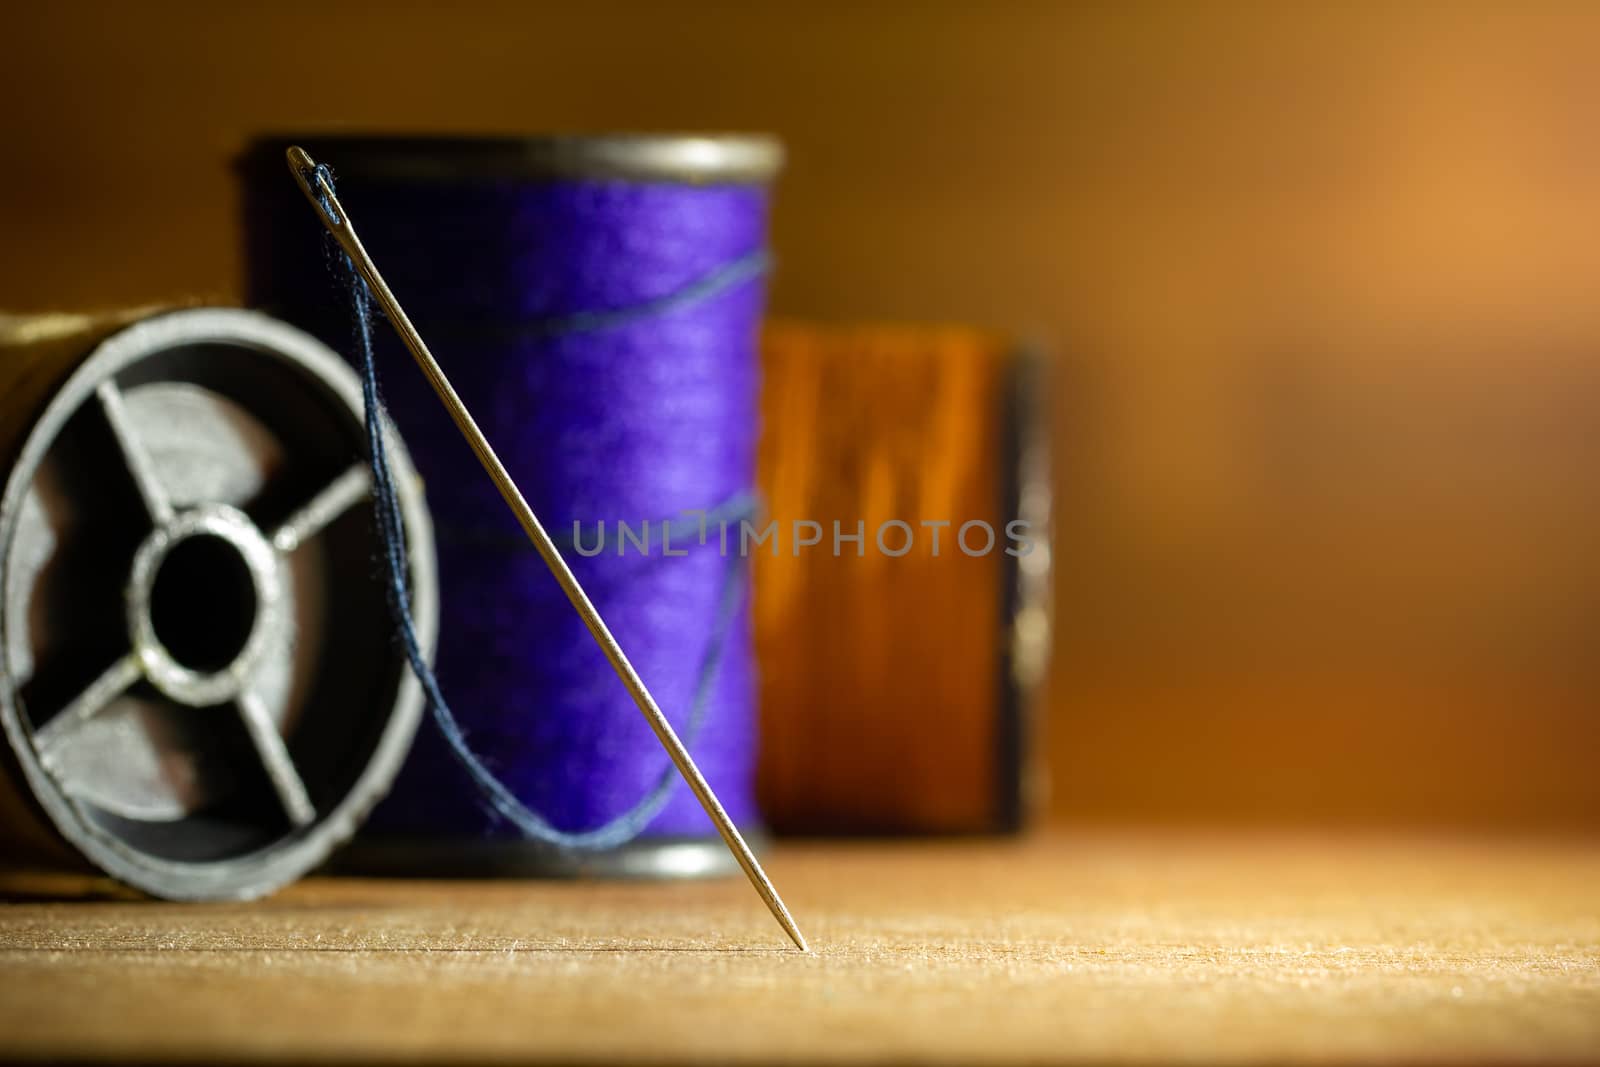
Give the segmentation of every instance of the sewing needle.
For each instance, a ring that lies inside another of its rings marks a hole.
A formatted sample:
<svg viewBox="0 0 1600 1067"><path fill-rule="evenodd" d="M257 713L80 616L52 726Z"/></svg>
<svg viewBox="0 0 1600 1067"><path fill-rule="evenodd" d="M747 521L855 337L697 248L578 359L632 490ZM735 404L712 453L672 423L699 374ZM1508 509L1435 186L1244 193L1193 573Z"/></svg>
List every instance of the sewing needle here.
<svg viewBox="0 0 1600 1067"><path fill-rule="evenodd" d="M808 945L764 870L574 575L378 271L358 237L349 216L326 181L317 172L315 161L301 148L294 145L286 153L292 175L326 227L359 272L470 446L655 734L776 920L801 951L809 951Z"/></svg>

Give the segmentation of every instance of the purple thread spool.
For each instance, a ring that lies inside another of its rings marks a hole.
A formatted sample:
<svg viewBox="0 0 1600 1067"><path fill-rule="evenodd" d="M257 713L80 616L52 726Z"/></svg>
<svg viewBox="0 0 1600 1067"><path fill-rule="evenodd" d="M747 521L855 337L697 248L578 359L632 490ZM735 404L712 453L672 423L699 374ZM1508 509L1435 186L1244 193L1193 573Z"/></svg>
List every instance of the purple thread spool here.
<svg viewBox="0 0 1600 1067"><path fill-rule="evenodd" d="M760 277L747 273L685 301L669 301L764 254L768 183L781 161L777 144L762 138L604 137L503 140L299 138L315 157L331 164L370 250L534 508L558 540L570 543L578 520L587 549L605 521L607 550L592 558L563 550L656 696L737 822L754 821L755 708L747 600L719 615L729 571L714 530L705 545L680 540L686 510L724 508L752 490L757 431L757 338L762 298ZM380 329L379 356L388 407L412 445L437 523L443 609L437 669L442 687L476 754L524 803L562 830L590 830L634 808L671 765L400 344ZM731 869L732 863L688 789L679 784L633 843L596 855L530 841L492 814L433 729L425 728L393 792L368 827L386 843L368 855L409 867L672 874ZM323 263L320 229L281 174L282 141L260 145L245 165L250 297L349 350L348 303ZM652 527L648 552L615 538L617 521ZM661 543L661 521L676 520L671 558ZM701 727L686 730L699 691Z"/></svg>

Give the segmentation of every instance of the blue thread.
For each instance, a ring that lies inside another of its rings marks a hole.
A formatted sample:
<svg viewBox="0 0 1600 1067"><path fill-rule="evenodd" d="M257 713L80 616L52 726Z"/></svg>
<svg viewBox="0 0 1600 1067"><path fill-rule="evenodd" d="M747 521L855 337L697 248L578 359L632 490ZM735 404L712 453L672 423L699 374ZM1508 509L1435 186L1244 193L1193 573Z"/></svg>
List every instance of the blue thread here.
<svg viewBox="0 0 1600 1067"><path fill-rule="evenodd" d="M660 298L627 308L579 312L569 315L542 319L523 325L514 332L524 336L552 336L595 332L619 328L657 317L704 302L731 288L762 276L771 268L771 257L765 249L758 249L732 261L676 291Z"/></svg>
<svg viewBox="0 0 1600 1067"><path fill-rule="evenodd" d="M472 750L459 723L446 702L416 634L409 599L404 525L381 428L383 419L371 334L372 296L365 281L341 249L351 299L360 367L375 511L387 575L387 594L410 666L423 690L430 714L454 756L481 791L491 810L530 837L565 849L598 851L617 847L637 837L664 806L680 778L669 761L651 790L632 808L594 830L565 832L525 805L489 770ZM544 335L599 330L630 324L711 298L738 283L760 275L769 267L769 257L762 251L741 258L668 296L630 308L565 316L542 323ZM689 746L698 735L711 689L721 662L726 635L744 591L745 568L736 554L725 568L715 620L699 670L684 741ZM707 518L744 518L755 513L759 501L752 493L739 493L707 514ZM321 164L315 169L320 189L333 190L332 172ZM318 197L329 216L338 219L327 197Z"/></svg>
<svg viewBox="0 0 1600 1067"><path fill-rule="evenodd" d="M759 249L736 258L672 293L631 307L580 312L568 315L546 317L508 325L428 320L430 333L444 333L458 339L486 339L501 340L515 338L539 339L595 333L620 328L657 318L707 301L744 283L765 275L772 269L772 257L766 249Z"/></svg>

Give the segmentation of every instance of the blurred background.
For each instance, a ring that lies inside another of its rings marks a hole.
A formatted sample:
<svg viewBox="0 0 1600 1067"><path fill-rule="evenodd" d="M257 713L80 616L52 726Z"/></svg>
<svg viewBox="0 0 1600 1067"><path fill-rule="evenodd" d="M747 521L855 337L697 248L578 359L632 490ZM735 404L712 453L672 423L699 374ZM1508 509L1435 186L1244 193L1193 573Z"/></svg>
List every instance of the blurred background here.
<svg viewBox="0 0 1600 1067"><path fill-rule="evenodd" d="M1043 342L1054 355L1058 624L1044 744L1053 818L1081 821L1595 831L1600 825L1600 558L1600 504L1592 473L1600 426L1600 72L1600 19L1579 5L601 4L29 3L0 14L6 61L0 65L0 306L15 310L125 305L189 296L237 300L242 280L232 159L254 133L335 125L378 131L483 132L710 129L775 131L791 152L776 202L774 313L811 320L961 323Z"/></svg>

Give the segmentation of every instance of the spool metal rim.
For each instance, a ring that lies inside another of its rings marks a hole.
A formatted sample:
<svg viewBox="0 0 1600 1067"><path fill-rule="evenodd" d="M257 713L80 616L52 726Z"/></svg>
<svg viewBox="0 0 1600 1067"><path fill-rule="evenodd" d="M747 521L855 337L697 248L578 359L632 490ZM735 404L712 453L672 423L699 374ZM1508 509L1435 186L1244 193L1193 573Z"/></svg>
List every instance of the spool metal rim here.
<svg viewBox="0 0 1600 1067"><path fill-rule="evenodd" d="M304 147L317 161L330 163L338 175L424 181L466 178L590 179L697 184L765 184L773 180L784 165L782 141L767 134L683 133L609 133L593 135L569 134L527 136L463 136L336 134L267 137L254 142L246 157L250 161L281 168L284 150L293 143Z"/></svg>
<svg viewBox="0 0 1600 1067"><path fill-rule="evenodd" d="M257 850L222 863L165 858L140 851L94 821L48 770L36 749L32 728L0 668L0 727L29 793L60 836L101 869L132 886L165 899L247 899L263 895L304 874L353 833L388 787L405 756L422 715L422 692L410 670L404 670L398 692L364 766L343 796L308 825ZM331 350L298 329L256 312L230 308L196 308L157 314L110 335L73 369L29 430L0 496L0 591L10 582L8 562L24 494L59 429L101 382L161 350L191 344L224 344L269 355L307 374L359 424L363 409L359 382ZM436 637L436 587L431 526L419 492L412 489L411 463L392 427L385 427L393 460L402 473L401 504L406 524L423 641L430 649ZM0 655L7 646L7 616L0 609ZM229 508L193 513L226 520Z"/></svg>
<svg viewBox="0 0 1600 1067"><path fill-rule="evenodd" d="M681 880L732 877L741 873L737 860L719 837L642 837L615 848L595 853L562 849L530 840L409 838L365 834L335 860L335 871L360 875L460 877L466 878L503 877ZM765 851L769 840L760 829L746 833L747 840L758 853Z"/></svg>

